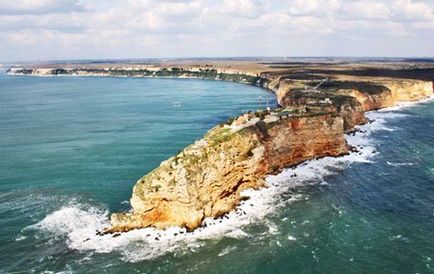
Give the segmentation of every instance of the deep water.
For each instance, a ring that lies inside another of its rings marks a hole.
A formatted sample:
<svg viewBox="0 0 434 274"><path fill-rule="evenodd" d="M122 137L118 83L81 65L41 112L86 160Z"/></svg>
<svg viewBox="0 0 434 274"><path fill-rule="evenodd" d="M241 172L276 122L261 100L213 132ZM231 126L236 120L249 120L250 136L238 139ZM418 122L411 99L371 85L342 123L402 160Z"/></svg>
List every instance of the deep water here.
<svg viewBox="0 0 434 274"><path fill-rule="evenodd" d="M95 235L95 231L107 225L107 217L110 212L129 209L128 201L135 181L162 161L202 136L208 129L231 116L257 108L258 96L273 98L270 94L256 87L224 82L178 79L103 78L81 77L25 77L0 75L0 272L136 273L434 273L434 108L434 101L368 114L373 123L360 127L361 133L347 137L350 143L359 147L360 152L337 159L326 158L310 162L268 179L269 188L249 193L253 197L225 219L215 221L207 220L208 226L193 233L172 229L163 233L148 229L133 231L117 237Z"/></svg>

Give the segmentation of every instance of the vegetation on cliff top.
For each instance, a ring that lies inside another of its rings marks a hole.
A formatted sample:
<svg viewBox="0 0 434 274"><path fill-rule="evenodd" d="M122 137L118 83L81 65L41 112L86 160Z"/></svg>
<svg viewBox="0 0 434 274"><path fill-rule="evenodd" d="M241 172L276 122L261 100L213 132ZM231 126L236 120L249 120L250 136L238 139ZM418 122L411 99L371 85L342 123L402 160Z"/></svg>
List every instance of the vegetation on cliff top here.
<svg viewBox="0 0 434 274"><path fill-rule="evenodd" d="M227 73L219 72L218 70L209 68L200 68L196 70L191 70L180 67L174 67L168 68L164 67L156 70L143 68L134 69L114 68L98 68L86 67L84 68L76 68L70 69L58 68L54 68L48 73L51 75L80 75L84 74L99 75L104 75L122 77L163 77L186 78L196 78L227 81L244 83L254 85L262 86L269 81L258 76L253 76L241 73ZM35 69L16 68L14 72L26 75L36 73ZM6 72L8 73L13 72L11 68Z"/></svg>

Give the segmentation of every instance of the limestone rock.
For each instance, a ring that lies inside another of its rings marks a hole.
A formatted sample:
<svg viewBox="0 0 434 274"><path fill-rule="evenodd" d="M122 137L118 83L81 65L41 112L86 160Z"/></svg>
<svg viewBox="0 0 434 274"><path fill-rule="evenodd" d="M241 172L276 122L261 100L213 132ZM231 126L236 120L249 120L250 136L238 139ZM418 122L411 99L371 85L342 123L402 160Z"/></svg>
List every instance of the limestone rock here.
<svg viewBox="0 0 434 274"><path fill-rule="evenodd" d="M330 114L322 114L310 116L292 117L276 120L270 123L259 121L252 125L234 132L231 128L224 126L218 126L212 129L201 141L189 146L180 153L164 162L156 169L139 180L134 188L131 203L133 209L132 213L119 213L111 215L112 227L105 232L127 231L133 229L151 226L162 229L172 226L179 226L192 230L199 227L205 217L217 217L229 212L237 206L243 198L242 191L248 189L257 189L265 186L265 175L278 172L283 168L309 159L326 156L337 156L347 153L348 149L343 134L343 118L334 116Z"/></svg>

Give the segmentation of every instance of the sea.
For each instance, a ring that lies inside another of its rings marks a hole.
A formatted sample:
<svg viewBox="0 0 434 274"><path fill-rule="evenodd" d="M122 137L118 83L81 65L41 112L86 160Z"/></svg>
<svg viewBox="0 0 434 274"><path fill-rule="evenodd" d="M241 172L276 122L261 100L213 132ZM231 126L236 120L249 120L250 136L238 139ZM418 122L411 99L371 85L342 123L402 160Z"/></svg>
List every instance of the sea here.
<svg viewBox="0 0 434 274"><path fill-rule="evenodd" d="M367 113L370 123L358 127L358 133L346 135L348 143L358 149L349 155L337 158L325 158L309 161L276 175L267 177L267 188L245 192L251 197L234 211L220 219L204 221L207 225L191 233L177 227L162 231L149 228L116 235L98 236L97 232L108 226L110 213L130 210L129 200L135 182L161 162L201 137L207 130L231 117L247 111L277 105L273 95L257 87L235 83L192 79L160 79L62 76L54 77L10 76L2 72L0 76L0 273L416 273L434 273L434 101L430 100Z"/></svg>

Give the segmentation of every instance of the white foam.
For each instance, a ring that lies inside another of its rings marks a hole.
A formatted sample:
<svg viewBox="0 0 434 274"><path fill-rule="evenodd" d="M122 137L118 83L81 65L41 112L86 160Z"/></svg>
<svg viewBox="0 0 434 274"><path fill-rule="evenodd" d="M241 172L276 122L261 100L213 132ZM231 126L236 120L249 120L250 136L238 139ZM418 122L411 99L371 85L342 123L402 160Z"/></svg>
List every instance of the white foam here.
<svg viewBox="0 0 434 274"><path fill-rule="evenodd" d="M415 164L410 162L399 163L395 163L387 161L386 163L391 166L397 167L408 166L412 166Z"/></svg>
<svg viewBox="0 0 434 274"><path fill-rule="evenodd" d="M228 246L224 248L218 255L219 257L224 256L237 249L236 248L235 246Z"/></svg>
<svg viewBox="0 0 434 274"><path fill-rule="evenodd" d="M406 242L407 242L411 241L406 237L402 236L404 235L399 234L397 235L395 235L388 238L392 241L398 240Z"/></svg>
<svg viewBox="0 0 434 274"><path fill-rule="evenodd" d="M205 239L219 239L224 237L233 238L244 238L249 236L242 228L256 221L263 220L265 216L271 214L279 207L304 198L301 194L293 195L287 200L280 199L281 194L307 183L322 183L325 177L334 173L330 166L335 170L345 168L349 163L357 161L366 162L370 153L369 149L361 149L362 155L351 154L340 158L327 157L317 160L308 161L295 168L285 170L281 173L267 178L268 187L260 190L246 190L243 195L250 196L250 200L245 201L234 211L229 213L224 219L208 219L204 221L205 227L200 228L191 233L186 233L185 229L175 228L170 228L165 231L160 231L150 228L131 231L115 237L111 235L98 236L94 233L108 226L108 212L100 209L89 207L85 209L78 203L64 207L54 212L32 227L60 236L64 236L70 248L82 251L91 250L100 253L104 253L116 251L121 253L124 260L133 262L152 259L170 252L176 253L188 250L198 250ZM269 228L268 234L276 234L278 229L273 223L267 223Z"/></svg>
<svg viewBox="0 0 434 274"><path fill-rule="evenodd" d="M343 169L356 162L370 164L376 154L376 142L371 136L373 132L381 130L394 130L387 127L387 120L405 116L392 110L377 112L370 112L366 115L373 122L361 126L357 126L358 132L346 135L347 142L352 146L356 147L358 151L338 158L329 157L308 161L294 168L286 169L279 174L267 177L266 181L267 187L259 190L247 190L243 194L250 197L248 201L243 201L238 208L220 219L205 219L204 226L188 234L185 229L175 227L160 231L150 228L136 230L116 235L108 235L98 236L95 232L101 230L109 225L107 210L84 205L77 202L68 205L52 213L31 228L66 238L66 242L70 248L82 251L93 251L98 253L119 252L124 260L134 262L152 259L170 253L177 256L186 252L197 252L207 239L236 238L245 238L250 236L245 230L248 225L254 223L261 223L268 226L268 234L274 234L279 233L278 228L275 224L266 221L265 217L271 215L280 207L286 206L290 203L307 198L301 194L295 194L293 190L298 187L308 184L319 184L326 185L327 177ZM223 256L232 251L229 247L220 251L219 256ZM288 235L288 240L292 241L297 239ZM281 198L284 196L291 198Z"/></svg>
<svg viewBox="0 0 434 274"><path fill-rule="evenodd" d="M294 237L290 235L286 238L290 241L295 241L298 240Z"/></svg>
<svg viewBox="0 0 434 274"><path fill-rule="evenodd" d="M21 241L26 239L28 237L24 236L21 235L19 236L14 240L17 241Z"/></svg>

